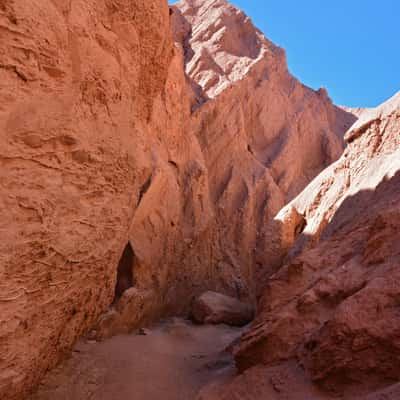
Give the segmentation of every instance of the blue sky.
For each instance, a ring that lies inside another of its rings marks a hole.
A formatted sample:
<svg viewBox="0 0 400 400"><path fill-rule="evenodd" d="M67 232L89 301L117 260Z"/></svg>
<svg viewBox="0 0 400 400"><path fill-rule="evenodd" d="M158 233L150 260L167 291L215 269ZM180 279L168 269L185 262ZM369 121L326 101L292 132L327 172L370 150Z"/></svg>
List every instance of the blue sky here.
<svg viewBox="0 0 400 400"><path fill-rule="evenodd" d="M289 68L294 75L307 85L317 89L322 86L328 90L330 96L336 104L352 106L373 107L385 101L400 89L400 0L336 0L332 1L314 0L231 0L232 3L239 7L251 17L256 26L262 30L268 38L286 50Z"/></svg>

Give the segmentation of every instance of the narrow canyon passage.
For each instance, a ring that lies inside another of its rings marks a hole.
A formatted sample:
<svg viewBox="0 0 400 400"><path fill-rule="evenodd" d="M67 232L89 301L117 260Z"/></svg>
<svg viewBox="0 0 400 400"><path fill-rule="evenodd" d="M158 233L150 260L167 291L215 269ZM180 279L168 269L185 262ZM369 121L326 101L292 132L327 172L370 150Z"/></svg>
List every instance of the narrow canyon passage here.
<svg viewBox="0 0 400 400"><path fill-rule="evenodd" d="M187 321L179 319L173 319L161 323L154 327L143 331L139 334L135 333L118 336L104 342L83 341L77 345L71 357L57 368L48 374L31 400L113 400L117 399L136 400L181 400L194 399L201 388L206 385L223 381L235 372L234 362L230 354L225 351L226 347L242 333L243 329L233 328L223 325L196 326Z"/></svg>
<svg viewBox="0 0 400 400"><path fill-rule="evenodd" d="M243 10L225 0L43 0L0 0L0 400L400 400L400 92L376 108L336 106L324 86L315 90L292 75L291 54L268 39ZM256 19L290 30L291 26L276 19L269 5ZM311 76L324 80L312 58L300 51L300 63L311 68ZM319 37L326 32L320 18L304 25ZM372 64L363 55L371 53L368 42L359 61L354 64L356 78L363 66ZM374 7L371 22L354 15L360 26L374 27ZM337 59L349 67L347 57L340 43ZM384 65L397 52L390 48L379 60ZM301 13L294 12L294 33L298 37ZM353 47L358 39L348 35L343 45ZM282 5L284 22L293 8L274 2ZM264 0L241 2L248 9ZM379 74L365 82L384 83ZM199 325L172 316L189 316ZM340 81L332 94L347 87ZM398 79L388 85L398 91Z"/></svg>

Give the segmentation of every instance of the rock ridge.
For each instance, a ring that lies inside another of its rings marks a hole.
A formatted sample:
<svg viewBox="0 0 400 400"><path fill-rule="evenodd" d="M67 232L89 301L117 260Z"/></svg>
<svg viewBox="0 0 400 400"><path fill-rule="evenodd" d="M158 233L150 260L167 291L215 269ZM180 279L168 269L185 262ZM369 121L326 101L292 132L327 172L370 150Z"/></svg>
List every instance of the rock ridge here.
<svg viewBox="0 0 400 400"><path fill-rule="evenodd" d="M309 398L325 400L340 397L348 399L398 399L398 386L399 332L400 323L397 300L400 290L398 268L400 257L398 245L399 231L396 227L400 216L400 155L399 151L400 100L399 93L381 106L366 113L346 134L350 141L341 158L330 166L311 182L303 192L284 208L266 226L270 243L274 244L269 250L272 262L264 264L260 277L258 314L249 332L245 334L235 348L236 360L242 374L223 387L204 392L202 399L219 399L238 398L235 393L246 393L246 400L269 396L279 399L282 395L291 400ZM280 377L286 380L282 386ZM296 229L300 222L302 229Z"/></svg>

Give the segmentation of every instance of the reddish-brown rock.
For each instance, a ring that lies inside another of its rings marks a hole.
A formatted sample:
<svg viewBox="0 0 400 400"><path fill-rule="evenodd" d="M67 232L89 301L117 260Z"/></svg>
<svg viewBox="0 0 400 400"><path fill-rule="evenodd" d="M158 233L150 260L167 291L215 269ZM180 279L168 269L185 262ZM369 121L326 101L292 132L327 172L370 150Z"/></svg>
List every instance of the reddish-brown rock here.
<svg viewBox="0 0 400 400"><path fill-rule="evenodd" d="M154 118L149 122L161 132L164 127L172 138L164 137L161 146L166 146L169 164L161 163L144 185L144 196L137 209L130 230L130 244L135 254L134 277L137 295L125 301L126 309L120 304L103 316L95 329L98 337L106 337L116 331L127 331L134 325L162 314L186 311L193 297L208 289L216 290L247 301L254 299L253 288L254 284L253 269L257 259L258 232L264 221L268 220L314 176L328 163L338 157L342 148L342 138L345 128L356 118L332 105L324 92L317 93L304 87L289 75L282 51L267 40L240 11L223 1L205 2L199 7L193 2L182 2L170 9L173 37L176 42L175 55L170 65L165 91L166 107L161 100L155 106ZM222 66L236 60L235 74L230 77L230 86L219 88L213 97L194 73L189 72L190 56L199 57L200 63L205 51L213 57L217 57L216 48L206 41L202 43L191 33L206 29L216 41L215 25L222 15L222 26L230 26L229 32L240 31L242 19L246 19L248 26L247 36L257 43L259 55L254 59L247 57L246 42L241 44L242 50L232 50L230 46L217 44L223 56L219 59ZM265 143L275 137L276 159L264 164L251 152L254 140ZM294 84L295 95L284 90L281 95L286 117L282 119L280 110L274 106L277 96L271 97L269 92L273 86L279 93L281 85L288 86ZM291 142L298 142L298 130L307 137L310 147L301 151ZM290 179L277 182L276 174L281 174L285 167L289 171ZM269 125L265 113L279 119L279 127ZM281 141L278 136L287 124L288 128L287 136ZM308 117L319 121L314 127L305 123ZM305 156L310 151L314 152L315 160ZM259 94L252 100L254 90ZM271 70L271 76L262 73ZM137 304L141 311L134 311ZM281 72L274 75L275 68ZM278 165L281 170L274 173ZM184 75L183 66L188 75ZM246 99L238 103L237 99Z"/></svg>
<svg viewBox="0 0 400 400"><path fill-rule="evenodd" d="M400 281L399 265L400 259L400 143L400 93L382 106L364 113L346 135L348 145L342 157L320 175L290 204L279 215L293 213L293 209L304 216L307 224L302 232L292 238L292 247L288 252L287 236L280 233L293 230L293 220L276 218L275 223L283 225L276 235L277 258L287 256L284 265L267 280L256 321L235 349L237 364L244 374L225 387L204 395L208 399L234 399L238 391L247 392L243 399L257 399L268 395L272 398L301 399L328 399L340 395L350 399L377 398L398 399L398 386L393 386L400 378L400 315L399 311ZM276 375L284 377L286 383L276 386ZM271 272L276 268L276 263L265 267Z"/></svg>
<svg viewBox="0 0 400 400"><path fill-rule="evenodd" d="M168 119L168 108L175 99L163 100L174 50L170 39L169 12L166 2L161 0L113 1L90 1L11 0L0 2L0 272L0 399L19 399L34 385L47 369L51 368L110 304L113 298L118 261L129 238L129 231L145 184L158 164L168 165L168 152L172 153L173 143L180 142L172 131L151 122L160 113ZM163 168L171 181L175 181L175 167Z"/></svg>
<svg viewBox="0 0 400 400"><path fill-rule="evenodd" d="M225 324L233 326L244 326L253 320L254 314L252 307L233 298L219 293L208 291L194 299L191 309L191 315L193 320L198 323L211 324Z"/></svg>
<svg viewBox="0 0 400 400"><path fill-rule="evenodd" d="M334 106L324 90L314 91L298 82L288 71L284 51L269 41L251 22L245 14L224 0L181 0L173 9L175 36L181 41L185 59L185 68L197 96L192 102L193 113L190 130L195 134L204 156L210 200L214 213L208 234L213 238L211 247L213 256L209 261L217 267L216 273L227 275L224 285L229 294L238 293L242 298L254 296L254 280L253 273L255 265L262 265L267 259L262 235L263 227L283 206L303 189L321 170L339 157L343 149L343 132L356 120L354 116ZM203 268L208 259L202 256Z"/></svg>
<svg viewBox="0 0 400 400"><path fill-rule="evenodd" d="M343 146L342 135L355 117L333 106L325 92L307 89L288 73L283 51L268 41L240 11L223 1L182 1L170 14L166 0L78 0L71 2L44 0L0 0L0 234L0 398L18 399L28 392L48 369L55 365L83 333L93 329L97 338L126 331L160 316L187 312L192 298L206 290L215 290L248 300L254 299L254 265L264 263L262 227L324 167L340 156ZM170 30L170 20L174 26L175 45Z"/></svg>

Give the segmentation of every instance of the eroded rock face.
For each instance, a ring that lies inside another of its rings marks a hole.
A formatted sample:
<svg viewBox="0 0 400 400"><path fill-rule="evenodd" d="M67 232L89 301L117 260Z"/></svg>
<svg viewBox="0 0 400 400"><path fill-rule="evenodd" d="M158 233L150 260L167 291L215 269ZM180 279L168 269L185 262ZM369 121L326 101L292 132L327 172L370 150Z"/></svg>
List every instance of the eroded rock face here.
<svg viewBox="0 0 400 400"><path fill-rule="evenodd" d="M302 399L301 394L317 399L331 398L331 395L345 395L352 399L366 398L366 393L375 392L367 398L398 399L398 388L389 386L400 379L400 316L399 312L400 278L399 272L400 252L399 242L400 198L400 94L396 96L380 107L365 113L346 135L348 146L340 159L316 178L280 215L288 214L294 209L305 217L307 224L302 233L293 238L289 253L285 236L281 239L282 247L276 252L287 259L285 264L267 280L256 321L249 333L245 334L235 351L237 364L245 374L217 393L211 393L207 398L235 398L228 395L246 390L246 386L259 387L259 391L250 389L244 398L249 399L279 391L286 393L286 388L274 390L274 376L286 376L287 387L300 387L287 393L287 399ZM288 228L282 227L282 231L293 228L293 220L287 220ZM276 392L271 398L280 398ZM329 392L321 393L319 387Z"/></svg>
<svg viewBox="0 0 400 400"><path fill-rule="evenodd" d="M165 87L174 50L169 35L169 14L167 4L162 0L139 1L33 1L14 0L0 2L0 237L0 397L4 399L20 399L80 336L109 305L113 297L118 261L128 240L128 234L140 195L140 190L154 166L167 150L157 137L164 133L150 122ZM169 136L165 141L173 142L175 138Z"/></svg>
<svg viewBox="0 0 400 400"><path fill-rule="evenodd" d="M333 106L324 91L315 92L303 86L288 73L283 51L264 38L241 12L223 1L182 1L170 14L166 0L78 0L71 2L43 0L0 0L0 203L1 209L0 234L0 398L18 399L25 395L48 369L55 365L83 333L93 328L97 337L107 337L117 332L125 332L162 315L186 312L193 297L211 288L250 301L254 296L253 265L263 262L261 228L324 167L339 156L343 147L342 135L355 117ZM130 250L131 277L117 282L117 270L127 246ZM174 43L169 25L174 24Z"/></svg>
<svg viewBox="0 0 400 400"><path fill-rule="evenodd" d="M224 282L225 291L233 295L237 292L242 298L254 297L255 287L253 272L257 264L261 266L268 261L263 226L314 177L326 166L339 157L343 149L343 133L355 120L354 116L334 106L323 89L316 92L304 86L288 73L284 51L276 46L263 36L240 10L223 0L183 0L173 7L173 23L176 39L181 41L185 59L185 69L196 95L192 102L193 113L190 130L195 134L204 156L210 200L214 211L214 219L211 225L213 264L217 263L217 271L232 276Z"/></svg>

